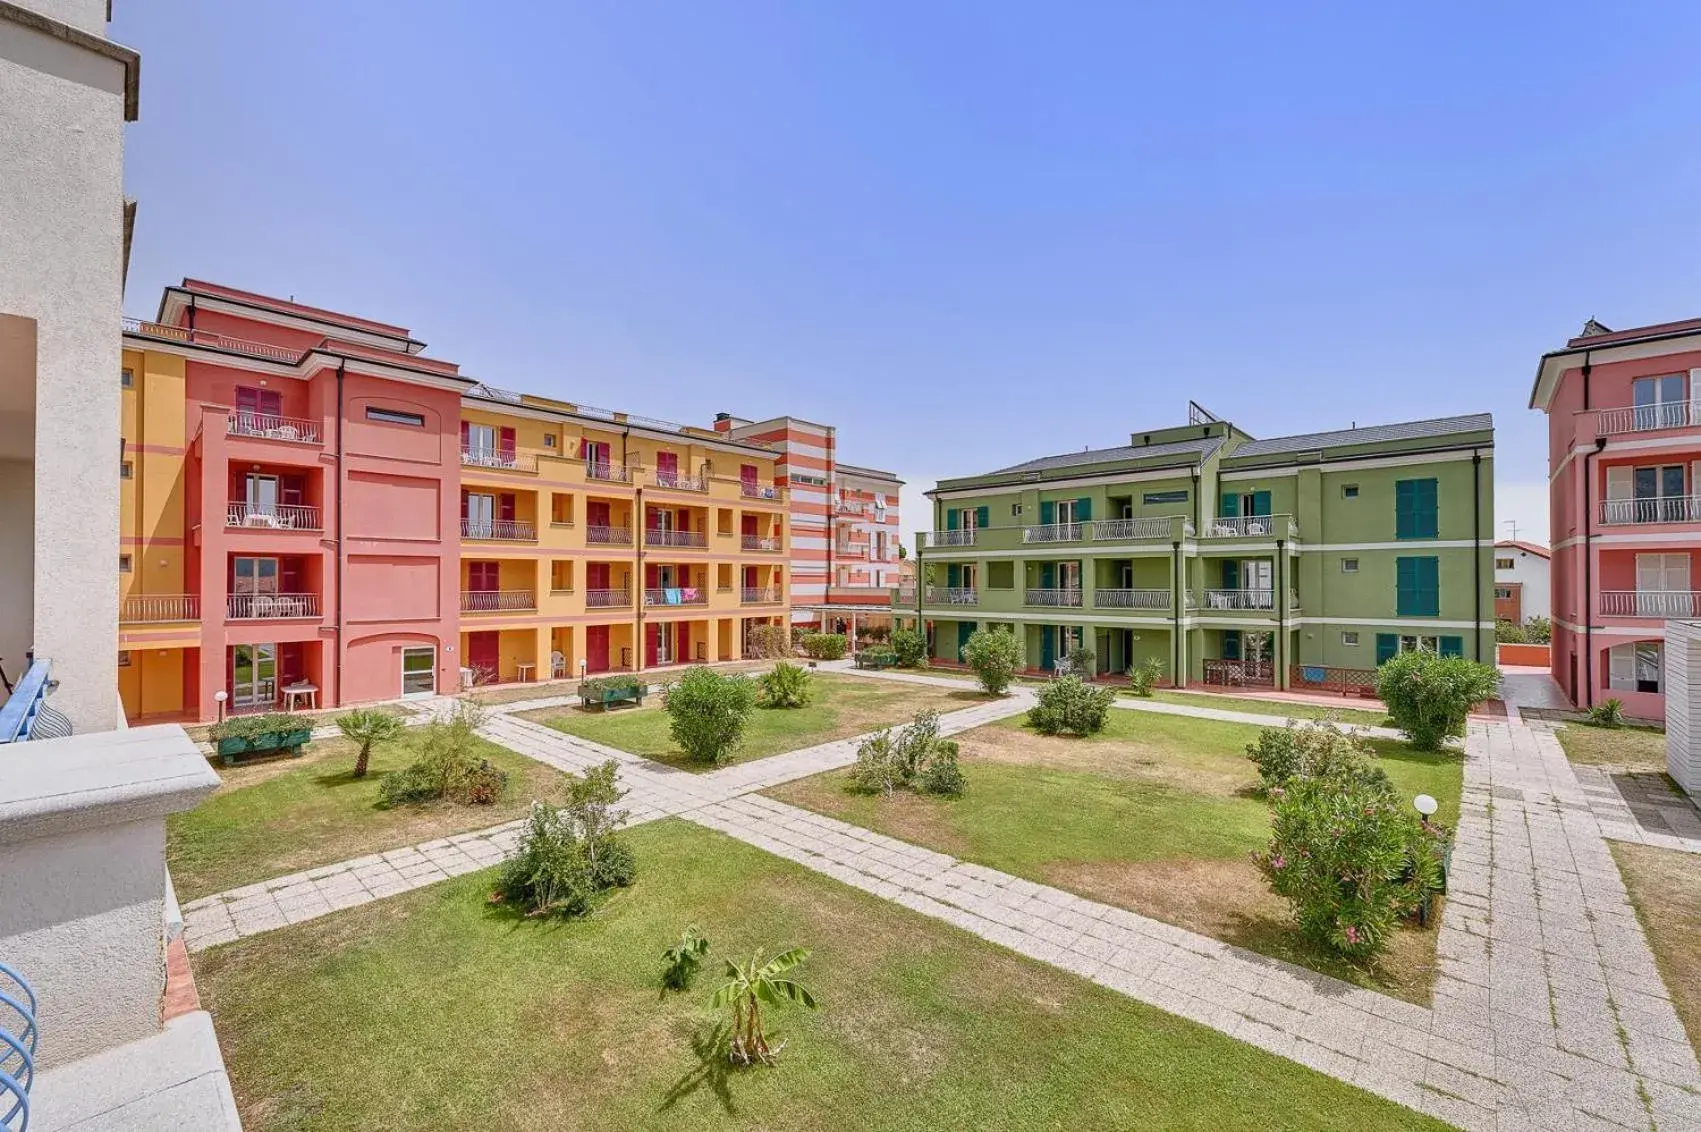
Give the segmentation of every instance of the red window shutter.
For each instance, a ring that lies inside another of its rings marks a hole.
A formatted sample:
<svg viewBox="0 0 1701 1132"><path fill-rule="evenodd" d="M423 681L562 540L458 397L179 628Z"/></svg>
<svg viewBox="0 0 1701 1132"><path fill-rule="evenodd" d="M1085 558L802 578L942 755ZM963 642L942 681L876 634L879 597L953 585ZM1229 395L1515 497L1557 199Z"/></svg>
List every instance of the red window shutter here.
<svg viewBox="0 0 1701 1132"><path fill-rule="evenodd" d="M746 464L741 466L740 477L742 483L750 485L755 485L758 481L758 470L756 466Z"/></svg>
<svg viewBox="0 0 1701 1132"><path fill-rule="evenodd" d="M684 622L677 622L674 627L676 635L675 639L674 658L676 662L690 659L688 655L689 640L688 625Z"/></svg>
<svg viewBox="0 0 1701 1132"><path fill-rule="evenodd" d="M587 576L587 589L609 589L609 564L601 562L588 563L586 570Z"/></svg>
<svg viewBox="0 0 1701 1132"><path fill-rule="evenodd" d="M460 441L463 451L469 447L470 443L470 422L464 420L460 422Z"/></svg>
<svg viewBox="0 0 1701 1132"><path fill-rule="evenodd" d="M658 640L658 625L653 623L645 626L645 663L647 667L653 667L657 662Z"/></svg>
<svg viewBox="0 0 1701 1132"><path fill-rule="evenodd" d="M499 433L499 453L504 460L512 461L516 454L517 446L515 429L511 427L501 427Z"/></svg>
<svg viewBox="0 0 1701 1132"><path fill-rule="evenodd" d="M676 453L662 451L657 453L656 462L657 471L662 473L673 474L677 473L678 465L678 458Z"/></svg>
<svg viewBox="0 0 1701 1132"><path fill-rule="evenodd" d="M259 390L259 408L263 416L277 417L282 415L282 400L281 393L273 390Z"/></svg>
<svg viewBox="0 0 1701 1132"><path fill-rule="evenodd" d="M305 487L305 478L300 475L292 474L281 477L280 484L280 502L287 505L300 505L304 503Z"/></svg>
<svg viewBox="0 0 1701 1132"><path fill-rule="evenodd" d="M690 513L688 509L681 508L677 510L676 529L682 532L690 531Z"/></svg>
<svg viewBox="0 0 1701 1132"><path fill-rule="evenodd" d="M499 510L499 518L504 521L514 521L516 513L516 497L510 493L504 493L499 496L498 506Z"/></svg>
<svg viewBox="0 0 1701 1132"><path fill-rule="evenodd" d="M750 514L745 514L742 518L742 534L750 536L754 536L758 533L757 528L758 521L757 516Z"/></svg>
<svg viewBox="0 0 1701 1132"><path fill-rule="evenodd" d="M257 414L260 410L260 390L252 387L238 386L235 391L235 406L238 411L251 414Z"/></svg>
<svg viewBox="0 0 1701 1132"><path fill-rule="evenodd" d="M647 563L645 569L645 584L646 588L657 588L658 584L658 568L657 564L651 563Z"/></svg>
<svg viewBox="0 0 1701 1132"><path fill-rule="evenodd" d="M646 509L646 524L647 528L654 530L660 529L660 511L654 507Z"/></svg>
<svg viewBox="0 0 1701 1132"><path fill-rule="evenodd" d="M468 501L469 493L464 488L460 494L460 517L463 522L469 518Z"/></svg>
<svg viewBox="0 0 1701 1132"><path fill-rule="evenodd" d="M744 581L743 583L746 588L755 588L757 585L757 568L753 566L746 566L744 569Z"/></svg>
<svg viewBox="0 0 1701 1132"><path fill-rule="evenodd" d="M595 527L605 527L610 525L610 508L608 502L598 501L588 501L586 507L586 513L587 525Z"/></svg>
<svg viewBox="0 0 1701 1132"><path fill-rule="evenodd" d="M286 558L280 561L279 572L280 592L292 594L304 593L301 562L298 558Z"/></svg>

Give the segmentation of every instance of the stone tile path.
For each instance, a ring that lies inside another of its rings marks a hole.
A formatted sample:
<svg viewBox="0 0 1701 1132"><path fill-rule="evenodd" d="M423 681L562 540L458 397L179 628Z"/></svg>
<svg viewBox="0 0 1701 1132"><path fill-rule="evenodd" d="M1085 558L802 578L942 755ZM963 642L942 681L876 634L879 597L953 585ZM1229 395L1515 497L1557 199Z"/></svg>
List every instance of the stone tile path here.
<svg viewBox="0 0 1701 1132"><path fill-rule="evenodd" d="M1693 853L1701 853L1701 814L1694 802L1675 788L1664 773L1620 767L1574 765L1574 772L1598 821L1604 837Z"/></svg>

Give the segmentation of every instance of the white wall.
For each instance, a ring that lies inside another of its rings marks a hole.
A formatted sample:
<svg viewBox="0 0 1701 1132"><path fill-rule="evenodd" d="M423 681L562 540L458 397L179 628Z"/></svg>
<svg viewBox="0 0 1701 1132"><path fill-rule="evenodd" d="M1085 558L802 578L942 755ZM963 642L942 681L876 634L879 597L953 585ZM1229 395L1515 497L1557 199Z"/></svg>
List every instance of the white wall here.
<svg viewBox="0 0 1701 1132"><path fill-rule="evenodd" d="M124 67L115 60L0 17L0 313L35 320L34 515L21 513L16 491L0 499L0 526L8 535L33 529L33 644L38 654L52 659L61 684L53 702L82 733L116 726L118 476ZM28 6L97 34L103 29L94 0L25 0Z"/></svg>
<svg viewBox="0 0 1701 1132"><path fill-rule="evenodd" d="M1512 569L1495 568L1495 581L1497 585L1511 583L1521 584L1522 590L1522 616L1526 621L1535 616L1551 618L1550 560L1518 547L1506 547L1497 545L1494 550L1495 561L1510 557L1514 564Z"/></svg>
<svg viewBox="0 0 1701 1132"><path fill-rule="evenodd" d="M1665 623L1665 663L1664 680L1666 711L1666 755L1670 777L1691 797L1701 800L1701 623L1670 620Z"/></svg>

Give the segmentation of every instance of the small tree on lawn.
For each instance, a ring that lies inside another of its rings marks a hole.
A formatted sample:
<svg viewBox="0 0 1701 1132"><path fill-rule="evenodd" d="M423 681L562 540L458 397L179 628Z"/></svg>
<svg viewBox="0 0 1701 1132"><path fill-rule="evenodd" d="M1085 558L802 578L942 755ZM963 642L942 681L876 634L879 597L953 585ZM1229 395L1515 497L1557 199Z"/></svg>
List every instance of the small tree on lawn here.
<svg viewBox="0 0 1701 1132"><path fill-rule="evenodd" d="M890 643L900 667L911 668L925 665L927 650L926 634L916 629L900 629L892 633Z"/></svg>
<svg viewBox="0 0 1701 1132"><path fill-rule="evenodd" d="M578 916L589 910L596 895L605 890L632 884L637 868L631 848L615 833L628 814L614 807L625 793L617 785L618 763L610 760L579 775L568 775L560 807L534 801L513 856L504 865L495 897L523 909L528 916Z"/></svg>
<svg viewBox="0 0 1701 1132"><path fill-rule="evenodd" d="M404 725L398 717L375 709L356 709L338 718L337 723L342 735L359 746L356 763L353 772L354 777L361 778L367 776L372 748L395 740L401 734Z"/></svg>
<svg viewBox="0 0 1701 1132"><path fill-rule="evenodd" d="M1462 736L1469 712L1498 693L1500 676L1496 668L1459 657L1443 657L1423 650L1400 654L1382 664L1378 670L1377 691L1395 724L1419 750L1438 750L1447 737Z"/></svg>
<svg viewBox="0 0 1701 1132"><path fill-rule="evenodd" d="M737 675L724 675L706 667L694 667L664 690L664 706L670 718L670 733L675 742L694 760L717 764L727 762L740 744L757 699L757 687L751 679Z"/></svg>
<svg viewBox="0 0 1701 1132"><path fill-rule="evenodd" d="M759 949L745 965L726 962L727 981L713 994L712 1006L717 1009L732 1006L733 1022L729 1054L732 1060L747 1065L757 1061L771 1065L780 1050L770 1048L765 1037L761 1015L761 1004L777 1005L788 1001L812 1010L817 1007L812 992L785 974L808 958L809 950L794 947L763 964Z"/></svg>
<svg viewBox="0 0 1701 1132"><path fill-rule="evenodd" d="M962 658L975 673L983 689L991 695L1001 695L1007 690L1023 662L1023 650L1021 644L1012 633L1004 629L977 629L962 647Z"/></svg>

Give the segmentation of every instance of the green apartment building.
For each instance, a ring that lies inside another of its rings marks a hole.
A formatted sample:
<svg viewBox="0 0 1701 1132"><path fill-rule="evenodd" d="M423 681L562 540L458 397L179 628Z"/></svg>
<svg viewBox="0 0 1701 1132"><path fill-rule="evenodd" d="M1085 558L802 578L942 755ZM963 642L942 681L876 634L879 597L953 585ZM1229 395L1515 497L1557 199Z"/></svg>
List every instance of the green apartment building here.
<svg viewBox="0 0 1701 1132"><path fill-rule="evenodd" d="M1097 674L1116 674L1152 657L1175 682L1353 689L1374 682L1374 667L1402 650L1421 648L1493 662L1493 424L1488 413L1261 440L1193 405L1190 425L1134 433L1127 446L1044 457L988 473L942 481L932 491L933 529L918 536L921 585L895 595L929 630L931 656L953 662L976 627L1007 626L1024 641L1028 668L1047 672L1078 645L1093 650Z"/></svg>

